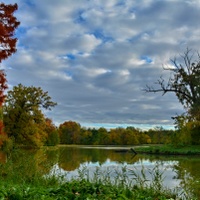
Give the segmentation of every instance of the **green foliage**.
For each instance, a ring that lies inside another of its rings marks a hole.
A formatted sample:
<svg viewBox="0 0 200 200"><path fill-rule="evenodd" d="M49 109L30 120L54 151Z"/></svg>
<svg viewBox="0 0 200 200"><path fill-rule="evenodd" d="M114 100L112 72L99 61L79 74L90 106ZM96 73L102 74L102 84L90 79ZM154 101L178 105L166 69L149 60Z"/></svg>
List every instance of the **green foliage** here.
<svg viewBox="0 0 200 200"><path fill-rule="evenodd" d="M1 199L18 200L24 200L22 199L31 200L39 200L37 199L46 200L86 200L109 200L113 199L120 200L128 200L132 199L137 200L142 200L146 199L151 200L167 200L171 199L173 200L175 195L166 194L162 194L162 192L155 194L149 189L141 190L137 189L133 190L126 188L119 188L115 186L111 185L106 185L97 183L93 183L84 180L80 181L75 181L75 180L71 182L67 182L57 187L53 186L44 187L44 186L37 187L25 185L21 186L12 184L4 186L5 185L0 185L0 195Z"/></svg>
<svg viewBox="0 0 200 200"><path fill-rule="evenodd" d="M190 117L183 115L180 116L176 116L178 117L174 118L175 119L175 123L177 130L173 136L172 140L172 144L177 145L175 146L184 145L196 145L200 144L200 133L199 135L200 127L200 121L196 120L190 120Z"/></svg>
<svg viewBox="0 0 200 200"><path fill-rule="evenodd" d="M45 119L41 109L44 108L49 109L57 104L52 102L50 96L48 96L48 92L44 92L40 87L32 87L34 86L28 87L24 86L20 84L14 87L13 90L9 91L7 96L6 101L4 108L4 118L5 130L8 136L14 138L15 144L21 145L25 145L39 147L44 144L46 139L47 135L44 129L46 125Z"/></svg>
<svg viewBox="0 0 200 200"><path fill-rule="evenodd" d="M61 144L73 144L96 145L130 145L149 144L153 143L157 144L161 144L165 143L166 144L171 143L172 137L175 131L173 130L165 130L161 127L156 127L155 129L151 129L147 131L143 131L139 129L137 129L133 127L122 128L122 127L115 128L108 130L102 127L98 129L93 128L91 129L92 128L85 129L87 128L82 128L78 123L71 121L67 121L65 122L59 126L58 130Z"/></svg>
<svg viewBox="0 0 200 200"><path fill-rule="evenodd" d="M3 151L8 153L12 151L14 147L14 143L13 145L14 141L14 139L12 138L7 138L4 142L2 146L2 149Z"/></svg>
<svg viewBox="0 0 200 200"><path fill-rule="evenodd" d="M156 162L154 168L143 167L140 171L137 166L126 164L120 169L119 168L114 171L110 168L105 169L100 166L95 169L94 171L86 165L78 170L78 176L74 175L69 181L66 176L62 176L57 173L58 171L52 172L52 167L58 162L57 158L46 160L45 156L51 156L48 154L54 154L55 158L59 154L56 147L50 147L42 149L45 151L37 150L14 150L5 163L0 163L0 199L10 199L14 198L29 199L97 199L134 199L166 200L173 199L182 200L181 196L185 195L184 200L195 200L194 194L200 195L199 190L200 186L197 174L198 174L199 159L195 159L193 165L189 164L185 156L180 163L177 162L177 179L181 180L180 185L182 188L186 189L186 193L180 193L180 190L169 190L163 186L164 175L163 174L169 167L162 162L164 161ZM65 154L64 157L71 157L68 150L68 154ZM74 161L79 160L77 156ZM78 155L76 151L73 155ZM46 149L51 149L50 151L46 151ZM154 157L150 157L151 160ZM81 165L79 163L77 167Z"/></svg>
<svg viewBox="0 0 200 200"><path fill-rule="evenodd" d="M151 145L153 146L143 147L137 147L136 151L139 152L153 154L157 154L174 155L200 155L200 146L198 145L189 146L185 145L180 146L170 145Z"/></svg>
<svg viewBox="0 0 200 200"><path fill-rule="evenodd" d="M58 145L60 141L59 137L58 132L59 131L56 130L52 131L52 132L48 134L48 137L46 143L47 146L54 146Z"/></svg>
<svg viewBox="0 0 200 200"><path fill-rule="evenodd" d="M51 119L47 118L45 119L46 123L44 131L47 133L46 145L49 146L55 146L59 144L60 143L60 139L58 131L56 127L53 123Z"/></svg>
<svg viewBox="0 0 200 200"><path fill-rule="evenodd" d="M10 163L5 167L1 165L1 175L4 171L4 176L0 176L0 199L28 199L35 200L39 199L50 200L62 200L66 199L71 200L77 199L78 200L86 199L97 200L95 199L104 200L108 200L112 199L125 200L131 199L138 200L148 199L149 200L164 200L175 199L179 196L170 190L161 187L162 175L158 169L158 165L155 169L155 173L152 169L151 173L153 178L150 185L145 184L147 178L142 171L143 176L136 175L134 179L136 184L129 184L127 180L127 173L131 172L124 166L121 172L116 172L117 175L114 182L110 179L107 178L107 172L101 173L97 170L91 181L85 172L90 169L84 168L79 173L79 178L68 181L64 180L62 177L58 177L54 175L50 176L42 176L42 174L33 167L37 166L35 160L30 157L26 158L26 162L22 160L15 166Z"/></svg>

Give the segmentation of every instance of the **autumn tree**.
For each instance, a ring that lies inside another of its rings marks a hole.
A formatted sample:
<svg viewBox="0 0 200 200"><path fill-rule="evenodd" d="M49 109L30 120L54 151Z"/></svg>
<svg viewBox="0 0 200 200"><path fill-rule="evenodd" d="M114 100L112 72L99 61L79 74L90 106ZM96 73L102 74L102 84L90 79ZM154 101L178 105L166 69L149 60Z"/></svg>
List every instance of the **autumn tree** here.
<svg viewBox="0 0 200 200"><path fill-rule="evenodd" d="M58 131L56 127L53 123L51 119L47 118L45 120L45 130L44 128L46 135L47 133L47 137L46 144L48 146L54 146L58 144L59 144L60 140L59 141L59 136Z"/></svg>
<svg viewBox="0 0 200 200"><path fill-rule="evenodd" d="M140 130L137 129L133 127L127 127L126 130L127 133L128 131L128 135L129 135L127 144L132 144L136 145L139 144L139 139L138 135L140 134Z"/></svg>
<svg viewBox="0 0 200 200"><path fill-rule="evenodd" d="M173 118L177 127L181 127L179 123L183 118L185 124L193 122L193 124L195 131L200 130L200 55L198 51L196 53L189 49L187 49L184 54L180 56L180 59L175 58L171 60L172 64L172 67L167 67L163 69L169 71L170 71L171 76L166 80L162 77L155 83L160 87L156 88L147 86L146 91L155 93L158 92L162 92L163 95L170 92L174 93L177 97L180 103L182 104L186 111L186 115L177 116ZM200 141L200 133L199 135L199 143Z"/></svg>
<svg viewBox="0 0 200 200"><path fill-rule="evenodd" d="M92 136L92 132L88 129L84 127L81 127L80 132L80 144L84 144L87 145L91 144Z"/></svg>
<svg viewBox="0 0 200 200"><path fill-rule="evenodd" d="M14 13L18 8L17 4L11 5L5 5L4 3L0 3L0 48L0 62L2 62L2 60L6 59L14 53L16 52L16 46L17 38L14 38L15 31L18 26L19 26L20 22L18 22L15 16L13 16Z"/></svg>
<svg viewBox="0 0 200 200"><path fill-rule="evenodd" d="M109 137L108 132L106 128L100 127L98 130L98 144L102 145L101 144L107 145L108 143L109 145Z"/></svg>
<svg viewBox="0 0 200 200"><path fill-rule="evenodd" d="M2 61L6 59L14 53L16 52L16 44L17 40L14 36L16 28L18 27L20 23L18 22L16 18L13 14L18 8L17 4L11 5L5 5L4 3L0 3L0 63L1 65ZM0 70L0 111L2 114L2 105L4 101L5 97L4 92L7 88L6 80L6 76L4 70ZM1 113L0 120L0 137L5 137L4 136L3 129L3 120L2 115ZM0 140L0 146L2 142L2 138Z"/></svg>
<svg viewBox="0 0 200 200"><path fill-rule="evenodd" d="M17 4L11 5L5 5L4 3L0 3L0 63L2 63L2 61L6 59L14 53L16 52L16 46L17 38L14 38L15 31L18 26L19 26L20 22L19 23L14 15L13 16L14 13L18 8ZM1 107L5 97L4 92L7 87L6 83L6 79L5 75L4 70L0 70L0 105Z"/></svg>
<svg viewBox="0 0 200 200"><path fill-rule="evenodd" d="M50 109L56 105L56 103L52 101L50 96L39 87L30 86L30 87L23 86L21 83L17 86L13 86L13 90L8 91L5 103L4 110L4 118L5 128L7 135L15 140L16 144L25 145L35 146L39 146L43 145L45 141L47 136L45 131L46 123L44 115L41 109Z"/></svg>
<svg viewBox="0 0 200 200"><path fill-rule="evenodd" d="M65 144L79 144L80 142L81 131L81 127L79 123L72 121L67 121L65 122L59 126L59 129L58 129L60 137L60 143Z"/></svg>
<svg viewBox="0 0 200 200"><path fill-rule="evenodd" d="M120 140L120 136L119 132L120 132L119 128L116 129L112 128L114 129L110 129L109 134L109 138L111 146L112 145L120 145L121 144Z"/></svg>

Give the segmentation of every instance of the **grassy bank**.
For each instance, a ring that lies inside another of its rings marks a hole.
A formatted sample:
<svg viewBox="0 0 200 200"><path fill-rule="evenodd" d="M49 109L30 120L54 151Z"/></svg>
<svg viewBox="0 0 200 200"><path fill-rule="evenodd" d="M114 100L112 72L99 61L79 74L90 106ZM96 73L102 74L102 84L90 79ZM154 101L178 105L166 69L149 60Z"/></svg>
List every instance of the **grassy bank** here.
<svg viewBox="0 0 200 200"><path fill-rule="evenodd" d="M73 200L78 199L87 200L97 200L95 199L114 200L118 199L121 200L131 199L138 200L142 200L146 199L151 200L169 200L176 199L176 195L171 194L170 192L164 191L156 191L152 188L139 188L136 186L132 188L125 187L108 184L104 184L99 182L93 183L86 180L72 180L74 181L67 182L60 184L44 184L40 185L24 184L23 185L19 184L6 184L0 185L0 198L7 200L19 200L24 199L29 200L66 200L64 199Z"/></svg>
<svg viewBox="0 0 200 200"><path fill-rule="evenodd" d="M170 190L162 186L162 175L157 165L152 171L152 181L148 181L143 172L140 172L141 176L133 171L129 171L129 174L135 175L132 183L128 181L127 169L124 167L122 171L118 172L116 170L116 175L114 179L109 176L109 172L101 172L99 167L94 171L92 178L88 176L89 169L86 167L79 171L77 176L67 181L65 177L54 173L49 176L44 175L50 173L50 171L46 171L47 168L51 169L46 165L41 165L37 160L26 158L18 163L14 162L14 157L4 164L0 164L0 199L3 200L76 200L126 200L130 199L137 200L166 200L181 199L176 191ZM33 167L37 165L37 168Z"/></svg>
<svg viewBox="0 0 200 200"><path fill-rule="evenodd" d="M170 145L152 145L148 146L142 147L137 147L135 150L139 153L157 154L172 155L199 155L200 157L200 145L192 146L181 146L177 147Z"/></svg>
<svg viewBox="0 0 200 200"><path fill-rule="evenodd" d="M160 169L159 162L152 170L148 169L150 177L146 177L143 167L140 172L133 168L128 168L125 166L119 171L116 170L111 176L110 171L102 171L101 167L97 167L95 171L92 172L86 167L79 170L77 175L69 180L66 179L66 176L50 171L54 165L45 161L43 156L34 156L31 154L26 154L22 151L16 151L10 155L5 163L0 164L0 200L63 200L126 200L130 199L137 200L182 200L183 195L185 200L197 200L189 194L180 193L180 190L175 189L171 190L163 186L163 175ZM130 174L132 178L130 181Z"/></svg>

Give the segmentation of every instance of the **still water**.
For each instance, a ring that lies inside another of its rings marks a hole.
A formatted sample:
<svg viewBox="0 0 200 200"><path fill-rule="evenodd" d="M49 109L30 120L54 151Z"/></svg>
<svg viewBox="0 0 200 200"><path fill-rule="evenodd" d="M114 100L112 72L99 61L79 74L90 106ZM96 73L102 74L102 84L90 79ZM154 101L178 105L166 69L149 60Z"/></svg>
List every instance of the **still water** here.
<svg viewBox="0 0 200 200"><path fill-rule="evenodd" d="M55 173L63 175L66 179L77 178L84 173L85 177L92 178L94 174L98 171L98 175L103 177L102 180L109 176L114 179L118 178L122 180L125 173L127 179L134 182L134 177L137 182L142 180L138 179L138 177L142 177L142 175L145 175L146 184L150 184L155 177L155 173L157 172L162 175L163 186L172 189L174 189L180 193L184 193L186 195L192 192L198 195L200 200L200 157L190 156L153 156L138 154L119 152L119 149L130 149L130 147L109 147L75 146L64 146L59 148L59 156L57 161L52 167L49 173Z"/></svg>
<svg viewBox="0 0 200 200"><path fill-rule="evenodd" d="M161 177L163 184L163 186L171 189L175 189L181 194L184 190L184 194L194 193L200 197L200 157L190 156L153 156L138 154L119 152L118 149L130 149L130 147L122 147L80 146L62 146L55 148L41 149L37 151L25 151L17 156L16 162L27 163L28 156L34 156L34 158L37 162L36 168L44 171L44 175L54 174L61 176L65 179L79 178L83 176L90 179L95 178L95 175L103 180L107 179L124 181L124 180L132 182L134 185L134 181L138 182L145 178L145 183L149 184L154 180L156 172L163 177ZM7 158L2 154L0 154L0 161L5 163Z"/></svg>

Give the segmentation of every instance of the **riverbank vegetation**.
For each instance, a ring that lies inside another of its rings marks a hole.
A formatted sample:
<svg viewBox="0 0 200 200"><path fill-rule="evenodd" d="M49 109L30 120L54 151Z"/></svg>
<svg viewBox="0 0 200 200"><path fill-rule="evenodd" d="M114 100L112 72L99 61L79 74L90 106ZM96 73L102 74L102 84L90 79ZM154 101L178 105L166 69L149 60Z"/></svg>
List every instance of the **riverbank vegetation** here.
<svg viewBox="0 0 200 200"><path fill-rule="evenodd" d="M193 197L199 195L200 186L198 182L199 176L199 172L194 170L199 167L199 159L194 158L192 165L187 159L191 160L191 157L180 157L179 162L175 162L176 157L167 158L162 156L159 161L157 156L138 155L134 157L130 154L117 153L112 149L100 149L96 148L90 149L79 146L72 146L64 147L64 145L60 147L46 147L42 149L33 149L29 150L19 149L15 149L3 159L3 155L1 155L0 172L0 194L3 199L32 199L67 199L104 199L110 199L132 199L160 199L164 200L167 199L182 200L181 196L185 200L197 200ZM173 174L174 178L171 183L177 183L181 180L180 185L165 184L168 182L170 167L177 171ZM106 166L108 159L112 162L117 161L117 165ZM149 160L153 165L143 165L141 160ZM175 166L166 165L165 161L169 162ZM92 163L93 167L89 166L88 163ZM95 165L98 159L99 164Z"/></svg>
<svg viewBox="0 0 200 200"><path fill-rule="evenodd" d="M53 200L70 199L68 200L81 199L108 199L106 200L115 199L127 199L141 200L145 199L154 200L163 200L182 199L178 190L172 190L163 187L162 183L163 179L162 173L159 169L157 164L149 173L151 176L151 180L145 176L143 169L137 174L134 169L131 170L125 167L120 171L115 170L115 175L110 176L109 171L101 172L97 166L96 171L91 172L85 167L78 171L78 175L68 180L63 176L55 172L49 173L50 168L48 163L42 162L40 158L37 159L30 154L26 157L21 155L20 162L15 160L19 157L18 151L12 154L8 162L3 165L0 165L0 198L14 200L28 199L35 200L33 199ZM129 173L134 177L131 180L127 178ZM142 176L139 175L141 172Z"/></svg>
<svg viewBox="0 0 200 200"><path fill-rule="evenodd" d="M44 181L41 183L36 185L32 184L22 184L24 185L16 184L4 184L0 183L0 195L1 199L10 199L21 200L19 199L36 200L40 199L47 200L74 200L74 199L78 200L82 200L86 199L95 200L99 199L103 200L118 199L120 200L125 199L144 200L142 199L156 200L154 199L161 200L171 200L176 199L177 195L172 192L167 190L161 191L156 191L152 186L148 188L140 188L136 186L132 187L133 188L120 185L114 185L109 183L97 182L91 182L85 179L81 180L74 180L69 182L59 183L55 180L49 179Z"/></svg>
<svg viewBox="0 0 200 200"><path fill-rule="evenodd" d="M164 154L165 155L199 155L200 157L200 147L199 145L183 146L164 145L163 145L151 145L143 147L141 146L137 147L136 150L138 153L142 153L162 155Z"/></svg>
<svg viewBox="0 0 200 200"><path fill-rule="evenodd" d="M76 200L91 199L91 200L98 199L108 199L106 200L115 199L127 199L142 200L146 198L150 200L155 200L153 199L162 200L169 200L176 199L176 195L169 191L154 191L153 188L137 188L137 186L134 188L128 188L124 186L118 186L110 184L98 183L99 182L93 183L86 180L81 180L79 181L75 180L67 182L61 184L53 183L52 185L52 180L46 180L44 184L33 185L27 184L20 185L18 184L0 184L0 195L1 199L14 199L18 200L19 199L36 200L40 199L47 200L65 200L63 199L71 200L78 199Z"/></svg>

